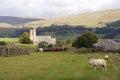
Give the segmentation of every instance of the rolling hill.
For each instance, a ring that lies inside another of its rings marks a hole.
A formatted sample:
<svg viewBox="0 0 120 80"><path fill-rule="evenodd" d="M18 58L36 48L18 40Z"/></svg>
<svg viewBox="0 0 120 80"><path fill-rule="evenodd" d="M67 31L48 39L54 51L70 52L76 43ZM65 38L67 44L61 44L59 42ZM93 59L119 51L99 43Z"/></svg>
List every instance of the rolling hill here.
<svg viewBox="0 0 120 80"><path fill-rule="evenodd" d="M7 28L13 27L17 27L26 23L39 20L43 20L44 19L34 18L23 17L19 17L5 16L0 16L0 27L9 27Z"/></svg>
<svg viewBox="0 0 120 80"><path fill-rule="evenodd" d="M13 25L5 23L0 23L0 28L12 28L13 26Z"/></svg>
<svg viewBox="0 0 120 80"><path fill-rule="evenodd" d="M25 24L25 26L37 27L39 26L43 27L41 26L49 26L53 24L60 25L65 25L65 24L73 26L83 25L87 27L101 27L105 26L106 23L109 23L114 22L120 20L120 9L114 9L112 10L107 10L94 12L81 14L77 14L61 17L60 17L49 19L37 21L35 21Z"/></svg>
<svg viewBox="0 0 120 80"><path fill-rule="evenodd" d="M0 16L0 27L16 28L27 27L42 27L49 26L53 24L58 25L64 25L77 26L81 26L81 25L83 26L95 28L93 27L104 27L106 23L110 23L118 21L120 21L120 9L113 9L111 10L107 10L92 12L91 13L89 12L90 13L77 14L66 16L53 18L47 19L45 21L45 19L25 17L20 17L4 16Z"/></svg>

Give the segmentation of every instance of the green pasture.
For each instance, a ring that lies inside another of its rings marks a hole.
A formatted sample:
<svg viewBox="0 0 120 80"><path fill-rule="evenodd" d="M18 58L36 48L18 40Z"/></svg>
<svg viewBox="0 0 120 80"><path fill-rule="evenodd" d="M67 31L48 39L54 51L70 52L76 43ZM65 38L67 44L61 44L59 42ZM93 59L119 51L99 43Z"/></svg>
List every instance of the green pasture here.
<svg viewBox="0 0 120 80"><path fill-rule="evenodd" d="M11 42L18 42L19 40L19 38L0 38L0 41Z"/></svg>
<svg viewBox="0 0 120 80"><path fill-rule="evenodd" d="M26 44L14 43L8 43L7 46L9 47L13 47L24 48L31 49L32 48L37 49L37 46L36 46L32 44Z"/></svg>
<svg viewBox="0 0 120 80"><path fill-rule="evenodd" d="M107 61L107 67L108 71L103 71L101 67L97 68L97 71L95 71L88 65L87 60L88 57L93 56L97 58L104 58L104 54L103 53L95 54L75 54L71 52L41 52L37 53L33 52L35 53L30 53L30 55L24 56L5 57L0 57L0 80L120 80L120 55L118 54L109 54L110 60Z"/></svg>
<svg viewBox="0 0 120 80"><path fill-rule="evenodd" d="M35 46L32 44L22 44L18 43L19 39L20 38L0 38L0 41L4 41L7 42L7 46L9 47L13 47L26 48L37 48L37 46Z"/></svg>

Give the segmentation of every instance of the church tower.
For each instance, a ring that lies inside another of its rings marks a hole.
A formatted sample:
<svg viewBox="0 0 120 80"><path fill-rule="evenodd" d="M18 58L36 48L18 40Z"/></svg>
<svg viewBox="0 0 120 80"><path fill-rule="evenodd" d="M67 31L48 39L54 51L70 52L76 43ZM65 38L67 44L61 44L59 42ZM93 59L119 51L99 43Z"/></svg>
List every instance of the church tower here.
<svg viewBox="0 0 120 80"><path fill-rule="evenodd" d="M30 38L33 42L35 46L36 38L36 30L37 29L33 28L31 29L30 30Z"/></svg>

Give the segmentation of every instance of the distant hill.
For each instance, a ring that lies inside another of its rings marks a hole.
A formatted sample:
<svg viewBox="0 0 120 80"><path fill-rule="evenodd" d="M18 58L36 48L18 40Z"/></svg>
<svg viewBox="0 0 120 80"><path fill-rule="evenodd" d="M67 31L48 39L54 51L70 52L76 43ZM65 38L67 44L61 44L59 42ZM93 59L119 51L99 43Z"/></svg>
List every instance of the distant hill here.
<svg viewBox="0 0 120 80"><path fill-rule="evenodd" d="M0 23L0 28L13 28L14 26L10 24L4 23Z"/></svg>
<svg viewBox="0 0 120 80"><path fill-rule="evenodd" d="M19 17L5 16L0 16L0 27L8 27L12 26L10 27L15 27L15 25L20 25L30 22L39 20L43 20L44 19L35 18L31 18L23 17ZM5 24L5 25L4 26L4 24ZM7 26L7 25L8 25L9 26Z"/></svg>
<svg viewBox="0 0 120 80"><path fill-rule="evenodd" d="M114 22L115 22L114 25L118 25L118 22L120 22L120 9L114 9L110 10L98 11L89 13L77 14L66 16L54 18L48 19L44 20L46 19L35 18L29 17L20 17L4 16L0 16L0 27L6 27L10 28L11 27L15 28L22 27L40 27L49 26L53 24L56 25L64 25L77 26L81 26L81 25L83 26L95 28L93 27L102 27L107 26L104 24L108 23L106 24L110 24Z"/></svg>
<svg viewBox="0 0 120 80"><path fill-rule="evenodd" d="M68 16L60 17L50 19L38 21L34 21L26 24L25 26L30 26L30 25L34 27L34 26L37 27L38 25L41 26L49 26L53 24L60 25L69 25L74 26L83 25L89 27L101 27L105 26L106 23L110 23L112 22L119 21L120 19L120 9L115 9L111 10L107 10L94 12L81 14L77 14Z"/></svg>

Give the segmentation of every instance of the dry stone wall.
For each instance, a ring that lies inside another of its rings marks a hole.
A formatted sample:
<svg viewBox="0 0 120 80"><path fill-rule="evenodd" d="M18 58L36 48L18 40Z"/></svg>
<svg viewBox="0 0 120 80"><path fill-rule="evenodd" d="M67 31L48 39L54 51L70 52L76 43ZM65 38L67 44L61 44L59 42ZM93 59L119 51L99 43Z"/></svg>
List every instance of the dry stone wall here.
<svg viewBox="0 0 120 80"><path fill-rule="evenodd" d="M0 56L7 56L5 57L9 56L22 55L29 55L29 51L25 50L27 49L17 48L13 48L0 46Z"/></svg>

